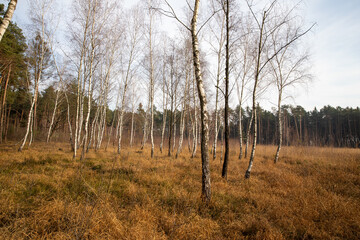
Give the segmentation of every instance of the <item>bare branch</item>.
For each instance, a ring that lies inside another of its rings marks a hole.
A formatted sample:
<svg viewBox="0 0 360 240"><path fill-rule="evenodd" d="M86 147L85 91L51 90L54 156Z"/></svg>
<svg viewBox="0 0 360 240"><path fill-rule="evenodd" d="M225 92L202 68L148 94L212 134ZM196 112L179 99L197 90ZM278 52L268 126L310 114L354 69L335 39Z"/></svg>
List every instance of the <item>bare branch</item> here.
<svg viewBox="0 0 360 240"><path fill-rule="evenodd" d="M211 15L199 28L199 29L196 34L196 36L207 23L217 12L221 11L221 9L217 9L219 10L214 11Z"/></svg>
<svg viewBox="0 0 360 240"><path fill-rule="evenodd" d="M285 48L309 32L316 24L314 23L313 25L304 32L298 35L292 39L284 45L281 47L269 58L267 60L262 66L259 71L259 74L267 64L270 61L280 52Z"/></svg>

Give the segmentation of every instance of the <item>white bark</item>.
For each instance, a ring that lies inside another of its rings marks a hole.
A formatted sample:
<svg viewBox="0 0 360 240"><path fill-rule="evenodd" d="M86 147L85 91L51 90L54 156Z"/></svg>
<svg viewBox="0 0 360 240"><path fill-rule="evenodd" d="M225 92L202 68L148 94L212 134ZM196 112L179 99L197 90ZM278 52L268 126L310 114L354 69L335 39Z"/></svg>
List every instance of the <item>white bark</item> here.
<svg viewBox="0 0 360 240"><path fill-rule="evenodd" d="M133 28L131 31L130 35L129 52L129 58L127 62L126 71L123 84L123 89L122 94L121 105L119 113L118 124L118 146L117 153L120 154L121 150L122 133L123 129L123 118L125 107L125 103L127 91L132 75L131 71L132 71L133 64L135 59L140 38L141 24L138 18L141 16L134 16Z"/></svg>
<svg viewBox="0 0 360 240"><path fill-rule="evenodd" d="M130 141L130 147L134 146L133 145L134 137L134 121L135 109L133 105L132 109L131 120L131 126Z"/></svg>
<svg viewBox="0 0 360 240"><path fill-rule="evenodd" d="M169 94L165 93L165 86L166 82L165 71L165 61L163 64L163 86L162 90L163 92L163 114L162 127L161 140L160 147L160 151L162 154L164 139L164 137L166 125L167 109L168 99L168 95Z"/></svg>
<svg viewBox="0 0 360 240"><path fill-rule="evenodd" d="M12 18L14 12L16 8L17 2L17 0L11 0L8 5L8 7L5 13L4 17L1 21L0 28L0 43L10 22Z"/></svg>
<svg viewBox="0 0 360 240"><path fill-rule="evenodd" d="M50 140L50 138L52 130L52 126L53 126L56 113L59 99L60 93L60 89L57 89L56 92L55 106L54 107L52 116L50 124L48 131L47 138L47 142L46 140L47 144Z"/></svg>
<svg viewBox="0 0 360 240"><path fill-rule="evenodd" d="M80 54L78 71L77 74L77 94L76 113L75 122L74 143L74 152L73 156L74 160L76 158L80 134L80 130L82 127L80 123L80 113L82 117L82 115L81 106L80 108L82 97L81 98L82 89L81 91L82 79L83 63L84 61L86 48L87 40L87 33L89 28L91 8L89 7L86 14L85 18L85 22L82 35L83 34L82 38Z"/></svg>
<svg viewBox="0 0 360 240"><path fill-rule="evenodd" d="M43 67L43 63L45 52L45 14L47 9L46 9L44 4L43 4L40 9L41 13L40 19L41 25L41 46L40 51L39 66L38 73L36 70L35 73L34 79L35 83L34 90L34 94L28 117L28 119L26 131L23 141L18 150L19 151L21 152L26 143L29 132L30 130L32 136L32 127L33 125L32 120L34 117L34 107L37 101L38 96L38 92L40 80L42 76ZM31 144L32 138L31 136L30 144Z"/></svg>
<svg viewBox="0 0 360 240"><path fill-rule="evenodd" d="M150 109L151 113L150 120L150 130L151 150L151 158L155 157L154 156L154 138L153 134L154 130L154 75L153 56L152 36L152 30L153 12L153 8L152 10L150 6L149 8L149 35L149 46L150 54L149 52L150 60ZM151 5L151 0L150 1L150 5Z"/></svg>
<svg viewBox="0 0 360 240"><path fill-rule="evenodd" d="M91 109L92 93L92 88L93 82L92 84L93 77L94 67L93 67L95 55L96 41L96 33L101 29L95 29L95 23L96 13L99 2L96 0L93 2L94 6L91 6L93 13L92 11L92 16L91 37L91 49L89 70L89 74L88 79L89 77L88 84L88 99L87 114L85 122L85 134L83 143L83 147L81 157L82 161L85 157L87 144L89 128L89 122Z"/></svg>
<svg viewBox="0 0 360 240"><path fill-rule="evenodd" d="M184 132L185 124L186 110L187 94L189 90L188 89L189 76L188 72L186 73L185 86L183 98L182 109L180 119L180 133L178 147L176 155L176 159L178 157L182 149Z"/></svg>
<svg viewBox="0 0 360 240"><path fill-rule="evenodd" d="M177 124L176 113L177 111L177 92L175 87L174 96L174 103L173 120L173 141L171 149L173 149L170 151L174 152L175 147L176 143Z"/></svg>
<svg viewBox="0 0 360 240"><path fill-rule="evenodd" d="M198 139L197 138L198 134L197 117L198 119L197 112L196 98L195 89L195 79L193 79L193 92L194 110L194 116L193 118L190 114L192 124L193 134L192 132L193 137L193 141L192 156L190 157L194 158L196 154L197 148Z"/></svg>
<svg viewBox="0 0 360 240"><path fill-rule="evenodd" d="M201 114L201 119L202 123L201 128L201 148L202 170L202 196L205 202L210 202L211 196L210 170L209 161L208 143L209 137L208 114L207 109L207 101L202 79L201 72L199 50L197 34L197 20L199 8L199 0L195 0L195 4L194 8L193 17L191 21L191 31L193 51L193 58L195 74L200 102Z"/></svg>

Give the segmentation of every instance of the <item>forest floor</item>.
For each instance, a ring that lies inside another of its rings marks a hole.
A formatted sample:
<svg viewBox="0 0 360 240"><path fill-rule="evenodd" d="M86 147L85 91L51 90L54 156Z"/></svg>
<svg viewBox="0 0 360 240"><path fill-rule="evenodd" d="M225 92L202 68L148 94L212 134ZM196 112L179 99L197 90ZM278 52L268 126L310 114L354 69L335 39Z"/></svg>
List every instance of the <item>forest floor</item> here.
<svg viewBox="0 0 360 240"><path fill-rule="evenodd" d="M210 205L204 205L201 201L201 163L199 150L196 158L192 159L186 147L180 157L176 159L156 150L154 159L150 159L150 149L139 150L139 147L125 148L120 156L115 153L115 149L102 150L97 152L91 151L83 162L73 160L68 143L34 143L32 147L19 153L14 145L0 145L0 239L360 239L360 149L323 148L311 147L283 147L279 164L273 164L274 146L258 146L251 178L245 181L244 176L248 160L238 160L238 147L234 144L231 150L228 177L227 181L221 178L221 166L219 158L211 162L211 175L212 197Z"/></svg>

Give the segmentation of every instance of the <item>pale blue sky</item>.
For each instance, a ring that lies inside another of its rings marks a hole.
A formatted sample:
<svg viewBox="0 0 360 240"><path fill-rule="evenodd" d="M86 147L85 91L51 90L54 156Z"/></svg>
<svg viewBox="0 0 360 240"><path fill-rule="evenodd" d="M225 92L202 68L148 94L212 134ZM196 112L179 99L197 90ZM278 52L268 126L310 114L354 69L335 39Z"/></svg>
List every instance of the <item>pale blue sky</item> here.
<svg viewBox="0 0 360 240"><path fill-rule="evenodd" d="M307 13L306 17L308 21L315 21L317 25L314 32L310 37L312 54L314 81L309 85L307 94L301 92L295 100L296 103L304 106L308 109L314 107L321 107L327 104L334 106L351 106L353 107L360 106L360 0L306 0Z"/></svg>
<svg viewBox="0 0 360 240"><path fill-rule="evenodd" d="M307 88L297 88L293 89L294 100L289 99L287 103L301 105L307 109L320 108L325 105L339 106L344 107L348 106L355 107L360 106L360 0L305 0L304 13L306 20L309 25L315 21L317 24L313 32L307 38L311 46L312 63L312 69L314 77L313 82L309 84ZM26 29L28 4L26 0L20 0L13 19L24 29ZM66 12L69 7L68 0L64 1L57 1L62 11ZM131 1L124 1L128 6ZM0 1L7 4L7 1Z"/></svg>

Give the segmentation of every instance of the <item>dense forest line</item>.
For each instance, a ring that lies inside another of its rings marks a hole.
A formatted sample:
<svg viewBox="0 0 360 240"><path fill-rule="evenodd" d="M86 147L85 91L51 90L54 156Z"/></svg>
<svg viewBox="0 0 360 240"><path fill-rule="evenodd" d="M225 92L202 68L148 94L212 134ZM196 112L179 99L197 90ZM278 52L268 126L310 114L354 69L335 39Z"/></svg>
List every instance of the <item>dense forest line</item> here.
<svg viewBox="0 0 360 240"><path fill-rule="evenodd" d="M311 111L307 111L301 106L282 105L283 117L283 140L285 146L295 146L299 145L308 146L359 147L360 125L360 109L325 106L319 110L315 108ZM2 140L20 141L23 136L29 110L31 93L25 89L11 87L7 91L6 101L2 108ZM34 132L34 140L45 142L51 121L56 99L56 90L51 86L41 92L38 99L37 114ZM258 106L258 144L276 144L277 140L277 110L269 111ZM138 145L142 139L146 112L140 103L132 115L132 111L124 111L124 133L129 141L124 140L124 144L130 144L130 137L132 117L134 118L134 135ZM56 141L67 141L69 136L67 117L67 105L63 98L58 107L51 133L51 137ZM234 109L230 109L230 138L239 140L239 105ZM154 135L158 140L161 136L163 117L163 111L154 110ZM107 108L106 117L106 137L110 132L111 127L115 133L115 127L112 123L117 111ZM242 109L243 134L245 137L251 116L251 108ZM171 113L176 117L176 138L179 134L181 112L177 110ZM72 104L69 108L75 110L75 102L76 97L74 91L69 90L67 94ZM186 138L191 137L191 124L190 119L186 119L185 129L184 133ZM91 123L95 118L97 105L94 99L90 119ZM223 125L218 132L218 140L223 139ZM165 115L167 123L170 118L169 109ZM214 126L214 113L213 111L210 125ZM165 135L168 136L169 126L165 125ZM194 109L188 108L189 114L194 114ZM1 96L3 100L4 88L3 82ZM75 115L75 111L70 112L71 119ZM210 131L210 136L215 135L214 131ZM224 109L220 109L221 114Z"/></svg>

